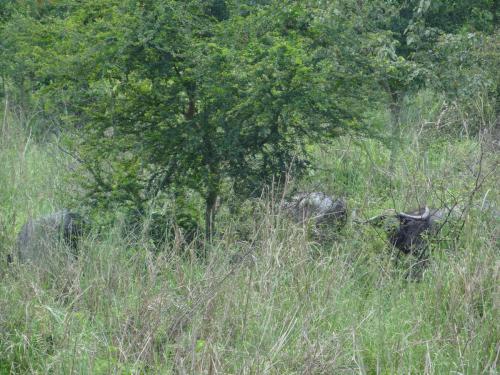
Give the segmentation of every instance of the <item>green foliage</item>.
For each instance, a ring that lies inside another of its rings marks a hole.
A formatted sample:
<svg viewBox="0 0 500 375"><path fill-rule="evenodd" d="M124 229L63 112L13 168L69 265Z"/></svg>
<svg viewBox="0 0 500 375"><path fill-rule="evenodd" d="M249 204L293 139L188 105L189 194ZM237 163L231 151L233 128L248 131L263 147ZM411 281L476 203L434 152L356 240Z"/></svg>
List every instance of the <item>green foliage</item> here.
<svg viewBox="0 0 500 375"><path fill-rule="evenodd" d="M164 199L186 192L204 201L206 235L212 232L218 196L238 195L240 199L259 195L264 186L283 181L287 172L299 179L310 166L311 147L345 134L362 133L376 138L393 140L391 161L393 165L405 120L401 115L409 97L425 86L443 92L472 118L480 118L469 130L479 129L496 117L498 88L497 1L447 2L431 1L357 2L342 0L328 2L192 0L188 1L90 1L60 0L56 1L5 1L0 8L2 90L9 93L9 102L37 113L31 126L34 134L46 134L49 128L64 132L69 151L81 164L76 173L83 188L78 198L97 213L121 211L128 215L142 215ZM371 119L372 114L383 105L389 107L390 119ZM191 217L198 222L199 211Z"/></svg>
<svg viewBox="0 0 500 375"><path fill-rule="evenodd" d="M215 2L208 8L197 2L97 2L74 8L62 21L45 26L32 19L44 35L50 35L50 45L39 49L48 55L35 61L49 60L51 65L38 64L37 80L45 83L37 92L55 121L64 122L66 128L75 129L68 141L85 169L83 184L88 202L95 208L104 209L119 206L126 210L144 213L149 201L170 189L192 189L205 199L207 234L215 211L216 197L229 187L243 197L259 194L264 186L292 171L298 176L307 165L308 154L306 145L311 142L321 142L340 134L363 129L360 108L367 105L362 69L356 69L357 62L351 60L350 44L355 40L353 29L339 44L332 42L341 30L323 27L320 8L291 3L285 7L271 5L242 16L234 14L230 17L224 2ZM344 26L353 28L344 18Z"/></svg>

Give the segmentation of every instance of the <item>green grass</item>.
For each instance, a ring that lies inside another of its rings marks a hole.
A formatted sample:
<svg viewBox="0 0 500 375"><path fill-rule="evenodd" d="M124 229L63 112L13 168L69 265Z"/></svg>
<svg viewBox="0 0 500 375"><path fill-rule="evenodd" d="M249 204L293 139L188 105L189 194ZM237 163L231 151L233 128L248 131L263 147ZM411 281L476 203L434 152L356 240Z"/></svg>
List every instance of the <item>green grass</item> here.
<svg viewBox="0 0 500 375"><path fill-rule="evenodd" d="M219 235L202 261L172 241L164 252L154 256L147 238L124 236L119 225L99 234L92 233L85 239L77 262L56 258L44 269L18 264L7 267L4 257L13 250L16 233L27 218L61 209L71 188L64 179L71 163L52 142L40 143L32 141L15 117L10 117L0 139L0 256L0 373L106 374L111 373L337 374L342 373L394 374L496 373L500 350L497 221L473 208L459 237L451 234L434 243L430 264L419 282L406 281L404 265L396 265L380 232L351 222L329 244L314 244L302 230L275 213L266 197L259 201L255 213L234 218L227 212L220 213ZM389 151L379 142L341 139L329 146L317 149L318 170L296 185L297 189L314 189L345 195L358 218L371 216L386 208L409 209L420 203L467 203L475 186L480 146L477 140L434 138L408 131L394 175L388 172ZM480 186L472 199L474 206L497 199L495 174ZM496 154L486 147L481 168L484 176L498 162ZM232 254L250 251L249 261L234 265L230 262ZM248 234L243 241L236 233L244 226Z"/></svg>

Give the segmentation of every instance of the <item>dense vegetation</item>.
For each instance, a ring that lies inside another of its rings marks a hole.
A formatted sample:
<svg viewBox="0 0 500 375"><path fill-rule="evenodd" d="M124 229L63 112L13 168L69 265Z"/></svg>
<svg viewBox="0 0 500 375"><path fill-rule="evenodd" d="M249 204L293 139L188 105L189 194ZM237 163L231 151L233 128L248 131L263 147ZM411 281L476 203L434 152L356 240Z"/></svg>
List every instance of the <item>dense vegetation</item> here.
<svg viewBox="0 0 500 375"><path fill-rule="evenodd" d="M4 0L0 5L0 71L2 108L0 152L0 373L424 373L495 373L500 355L497 186L500 59L497 0L292 1L258 0L87 0ZM384 232L358 222L387 208L410 209L424 204L461 206L465 213L456 224L430 240L430 261L419 280L407 279L411 256L396 262ZM27 218L52 212L66 206L85 214L93 226L82 241L77 261L57 257L43 266L4 262L8 254L14 254L16 235ZM348 223L320 242L308 228L294 224L279 209L282 198L298 191L319 191L346 198L350 212Z"/></svg>

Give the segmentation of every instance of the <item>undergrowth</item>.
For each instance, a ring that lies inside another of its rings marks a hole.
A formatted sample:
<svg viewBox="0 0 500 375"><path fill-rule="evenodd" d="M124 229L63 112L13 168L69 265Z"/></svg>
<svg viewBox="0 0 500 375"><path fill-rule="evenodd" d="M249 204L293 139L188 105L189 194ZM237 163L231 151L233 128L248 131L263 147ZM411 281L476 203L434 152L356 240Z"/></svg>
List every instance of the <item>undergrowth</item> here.
<svg viewBox="0 0 500 375"><path fill-rule="evenodd" d="M316 167L306 179L290 185L289 190L319 190L346 197L350 211L349 223L326 243L314 243L305 229L292 224L275 205L272 191L236 214L221 209L217 235L210 245L196 240L190 245L171 239L161 251L154 251L146 232L126 233L119 221L111 228L92 231L83 241L77 261L55 257L49 267L5 263L6 255L15 251L15 237L25 219L61 209L71 188L64 181L65 171L71 168L72 159L59 151L55 141L35 142L15 116L9 115L0 140L0 373L106 374L110 373L305 374L365 373L391 374L496 373L500 350L499 333L498 215L483 209L497 202L495 166L498 162L496 151L480 138L438 138L408 129L394 173L389 172L389 151L382 142L346 137L318 149ZM433 242L430 262L419 282L405 279L406 268L396 261L383 233L356 222L390 207L405 211L424 204L435 206L459 204L468 208L459 234L445 234Z"/></svg>

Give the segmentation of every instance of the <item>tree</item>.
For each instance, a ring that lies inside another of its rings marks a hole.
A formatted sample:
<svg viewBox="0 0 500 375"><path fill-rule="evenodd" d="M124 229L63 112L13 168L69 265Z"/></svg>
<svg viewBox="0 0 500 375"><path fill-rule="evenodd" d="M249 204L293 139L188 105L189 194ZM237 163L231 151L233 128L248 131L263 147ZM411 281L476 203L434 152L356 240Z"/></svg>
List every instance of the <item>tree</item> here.
<svg viewBox="0 0 500 375"><path fill-rule="evenodd" d="M308 167L308 146L350 132L373 133L364 117L369 109L388 104L392 115L392 163L399 145L400 115L404 97L429 83L431 77L439 76L451 84L459 75L447 78L442 63L454 54L445 42L447 33L463 33L463 29L492 33L496 25L496 1L453 2L407 1L355 1L347 0L298 2L290 0L162 0L92 0L88 1L63 0L51 2L24 2L12 13L13 6L0 8L4 72L14 88L38 99L50 121L66 129L69 148L81 162L80 177L86 203L94 207L109 209L119 207L142 214L156 201L169 193L195 192L204 202L206 237L211 238L218 197L231 189L241 199L251 196L273 181L282 181L289 170L298 176ZM469 48L475 58L487 55L474 49ZM490 20L492 26L484 26L481 20ZM474 67L479 59L467 58ZM459 56L450 60L460 64Z"/></svg>
<svg viewBox="0 0 500 375"><path fill-rule="evenodd" d="M70 144L86 171L84 184L87 201L96 205L112 206L117 203L140 213L144 213L152 199L173 190L191 189L204 199L206 235L209 239L213 232L217 198L229 185L242 198L250 196L274 179L279 181L290 170L299 175L307 165L308 152L306 145L311 142L324 141L340 134L361 129L361 107L365 105L363 72L352 58L356 32L351 28L349 37L341 35L339 29L329 31L338 34L338 42L323 35L321 18L325 10L320 6L304 5L291 1L241 9L215 1L210 8L202 1L95 1L78 7L60 24L65 36L53 46L52 68L40 73L51 80L41 91L51 102L47 104L73 132Z"/></svg>
<svg viewBox="0 0 500 375"><path fill-rule="evenodd" d="M479 60L487 55L478 48L482 43L465 43L461 62L455 61L455 65L450 65L450 57L451 49L445 47L445 41L456 40L456 35L465 32L494 33L497 26L498 12L498 0L453 1L455 2L424 0L412 1L401 0L392 2L365 2L359 14L363 28L362 34L366 39L368 53L372 58L369 69L387 96L391 115L391 168L394 167L400 142L401 114L404 98L427 86L438 90L455 91L448 83L457 82L463 63L476 67L481 66ZM491 73L495 74L496 69L485 69L483 77L490 81ZM495 59L490 56L486 59L496 65ZM453 79L445 72L452 72ZM475 82L480 81L476 75ZM486 44L493 46L495 42ZM494 35L492 40L498 40ZM479 34L478 40L483 39Z"/></svg>

